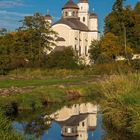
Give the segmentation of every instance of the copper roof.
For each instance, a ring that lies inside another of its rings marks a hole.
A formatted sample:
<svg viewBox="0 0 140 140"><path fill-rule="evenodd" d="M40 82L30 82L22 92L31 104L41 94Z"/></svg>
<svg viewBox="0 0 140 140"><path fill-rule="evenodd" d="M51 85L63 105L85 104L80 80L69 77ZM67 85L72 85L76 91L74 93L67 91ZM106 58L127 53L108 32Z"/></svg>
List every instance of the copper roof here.
<svg viewBox="0 0 140 140"><path fill-rule="evenodd" d="M52 19L51 15L47 15L49 14L45 15L45 18L50 19Z"/></svg>
<svg viewBox="0 0 140 140"><path fill-rule="evenodd" d="M64 6L62 9L72 9L70 8L75 9L79 9L79 7L72 1L74 0L69 0Z"/></svg>
<svg viewBox="0 0 140 140"><path fill-rule="evenodd" d="M73 29L83 31L89 31L88 27L77 19L75 18L61 18L60 20L53 24L54 25L59 24L63 24L67 25Z"/></svg>
<svg viewBox="0 0 140 140"><path fill-rule="evenodd" d="M79 3L88 3L88 0L79 0Z"/></svg>
<svg viewBox="0 0 140 140"><path fill-rule="evenodd" d="M97 15L94 13L90 13L90 18L97 18Z"/></svg>

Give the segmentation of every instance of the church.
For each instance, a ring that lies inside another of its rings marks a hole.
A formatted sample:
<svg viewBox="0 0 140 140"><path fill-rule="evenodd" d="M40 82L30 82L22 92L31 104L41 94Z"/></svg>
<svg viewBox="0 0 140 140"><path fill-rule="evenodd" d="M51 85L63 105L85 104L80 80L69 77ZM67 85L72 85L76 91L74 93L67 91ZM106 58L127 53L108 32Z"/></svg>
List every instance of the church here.
<svg viewBox="0 0 140 140"><path fill-rule="evenodd" d="M58 33L58 38L56 39L57 49L59 48L61 51L63 47L72 46L72 47L78 55L78 56L83 57L88 59L89 57L89 52L88 54L89 47L91 44L92 40L97 40L99 39L98 22L98 18L96 14L92 12L89 12L89 5L88 0L79 0L77 4L72 1L74 0L68 0L68 2L63 6L62 10L62 14L61 19L56 22L52 24L52 18L50 15L46 15L45 18L45 20L49 22L52 26L52 29Z"/></svg>

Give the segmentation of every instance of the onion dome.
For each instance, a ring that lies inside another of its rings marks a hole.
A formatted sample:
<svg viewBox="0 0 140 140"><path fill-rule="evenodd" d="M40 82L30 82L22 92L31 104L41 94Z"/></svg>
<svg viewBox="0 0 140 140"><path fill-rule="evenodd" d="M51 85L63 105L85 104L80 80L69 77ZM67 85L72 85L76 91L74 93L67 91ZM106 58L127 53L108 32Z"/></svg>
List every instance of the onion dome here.
<svg viewBox="0 0 140 140"><path fill-rule="evenodd" d="M52 18L51 15L47 15L49 14L45 15L45 18L49 20L53 19Z"/></svg>
<svg viewBox="0 0 140 140"><path fill-rule="evenodd" d="M94 13L90 13L90 18L98 18L96 14Z"/></svg>
<svg viewBox="0 0 140 140"><path fill-rule="evenodd" d="M62 9L79 9L79 7L72 1L74 0L69 0L64 6Z"/></svg>
<svg viewBox="0 0 140 140"><path fill-rule="evenodd" d="M88 3L88 0L79 0L78 4L79 3Z"/></svg>

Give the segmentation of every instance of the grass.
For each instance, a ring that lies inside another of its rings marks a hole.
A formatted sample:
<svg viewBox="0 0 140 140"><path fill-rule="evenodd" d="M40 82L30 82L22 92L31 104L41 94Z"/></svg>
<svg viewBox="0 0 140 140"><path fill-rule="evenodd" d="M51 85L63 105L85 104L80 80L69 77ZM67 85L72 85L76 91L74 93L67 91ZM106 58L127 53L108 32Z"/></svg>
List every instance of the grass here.
<svg viewBox="0 0 140 140"><path fill-rule="evenodd" d="M114 76L110 78L111 79L104 82L101 82L100 85L101 86L100 91L103 95L102 106L104 118L105 123L111 128L119 132L124 132L131 133L135 135L140 135L140 131L139 133L140 127L140 74L128 74L126 75Z"/></svg>
<svg viewBox="0 0 140 140"><path fill-rule="evenodd" d="M136 135L140 135L140 88L140 74L129 73L125 74L118 74L109 76L105 81L99 81L94 80L93 72L90 68L89 71L85 70L80 71L78 70L73 71L67 70L52 71L42 70L33 70L33 74L31 69L23 70L24 71L19 70L15 76L15 72L11 72L8 77L15 77L21 80L0 80L0 88L8 88L13 86L20 87L35 86L35 88L30 92L22 94L15 94L11 96L4 97L0 97L0 105L2 106L13 101L18 103L20 109L31 109L33 104L38 109L43 107L43 102L46 101L57 105L64 104L70 101L70 97L65 93L68 91L74 91L78 93L85 98L92 100L100 101L101 107L103 111L103 115L105 124L110 128L111 128L116 132L124 132L130 133ZM102 79L100 75L100 80ZM87 71L87 76L86 74Z"/></svg>
<svg viewBox="0 0 140 140"><path fill-rule="evenodd" d="M72 97L67 94L67 91L71 91L76 92L81 96L86 98L89 97L93 100L95 99L94 94L95 93L94 88L94 87L95 84L90 83L92 84L87 85L83 84L77 85L62 86L62 87L59 85L41 86L36 87L33 91L27 93L19 94L15 94L11 96L1 96L0 99L0 105L3 106L7 103L14 102L18 103L19 108L24 110L25 109L31 109L33 103L35 104L36 108L42 108L43 106L43 102L54 103L60 103L67 102L73 99L74 98L76 98L74 94L73 97Z"/></svg>
<svg viewBox="0 0 140 140"><path fill-rule="evenodd" d="M0 80L0 88L4 88L15 87L21 87L36 86L44 86L55 85L60 84L73 83L77 83L81 81L82 79L83 78L78 79L80 78L77 78L73 79L57 79L41 80L36 80L38 79L34 80L36 79L28 80Z"/></svg>
<svg viewBox="0 0 140 140"><path fill-rule="evenodd" d="M23 140L23 138L15 132L12 128L11 123L8 119L3 116L2 111L0 111L0 140Z"/></svg>

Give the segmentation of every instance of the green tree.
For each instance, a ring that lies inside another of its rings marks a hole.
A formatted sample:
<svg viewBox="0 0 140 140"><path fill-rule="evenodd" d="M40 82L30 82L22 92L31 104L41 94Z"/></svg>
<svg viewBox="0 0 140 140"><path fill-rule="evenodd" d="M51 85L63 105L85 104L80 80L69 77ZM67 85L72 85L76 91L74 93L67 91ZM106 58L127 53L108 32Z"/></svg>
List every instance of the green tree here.
<svg viewBox="0 0 140 140"><path fill-rule="evenodd" d="M23 26L19 28L19 32L24 32L26 37L27 42L26 43L28 42L28 51L29 55L28 56L29 62L33 65L41 66L43 65L42 63L47 50L51 50L51 47L55 46L54 40L55 41L56 32L54 32L51 28L50 24L49 23L45 21L45 17L41 15L38 13L37 13L33 15L35 16L29 16L24 18L23 22Z"/></svg>
<svg viewBox="0 0 140 140"><path fill-rule="evenodd" d="M56 49L49 54L47 56L46 66L49 68L53 68L68 69L74 69L78 67L78 58L75 53L73 49L70 47L65 47L58 49L60 50L56 50L57 48L56 46Z"/></svg>
<svg viewBox="0 0 140 140"><path fill-rule="evenodd" d="M105 19L105 23L104 32L106 33L110 32L114 34L114 35L119 37L119 41L121 45L121 46L125 46L124 45L125 40L127 45L128 46L136 53L140 52L140 45L139 47L140 41L140 27L139 23L140 19L139 7L140 3L137 3L136 7L133 10L130 5L129 5L125 7L123 5L123 1L125 0L116 0L113 6L111 14L110 12ZM125 39L126 37L126 41Z"/></svg>
<svg viewBox="0 0 140 140"><path fill-rule="evenodd" d="M92 61L93 59L96 64L96 61L100 55L101 53L101 41L97 40L93 40L91 43L90 48L89 46L90 49L89 50L90 58Z"/></svg>
<svg viewBox="0 0 140 140"><path fill-rule="evenodd" d="M120 13L123 9L123 4L124 0L116 0L112 8L113 11L116 12Z"/></svg>
<svg viewBox="0 0 140 140"><path fill-rule="evenodd" d="M103 38L101 42L101 52L106 54L108 56L113 59L117 57L116 56L120 55L121 49L121 47L119 43L119 38L113 34L111 33L106 33Z"/></svg>
<svg viewBox="0 0 140 140"><path fill-rule="evenodd" d="M5 35L7 33L7 29L5 28L0 28L0 36Z"/></svg>

